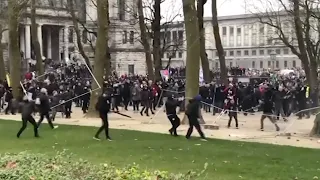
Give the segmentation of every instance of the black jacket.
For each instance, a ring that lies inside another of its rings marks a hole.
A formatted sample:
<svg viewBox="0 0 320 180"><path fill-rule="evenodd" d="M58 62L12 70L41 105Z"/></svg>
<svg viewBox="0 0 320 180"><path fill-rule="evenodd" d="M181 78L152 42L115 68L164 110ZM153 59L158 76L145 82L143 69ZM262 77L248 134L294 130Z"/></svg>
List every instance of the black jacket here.
<svg viewBox="0 0 320 180"><path fill-rule="evenodd" d="M111 100L109 96L103 97L105 96L100 96L98 99L98 101L96 105L96 110L100 112L98 113L107 114L110 110L110 104Z"/></svg>
<svg viewBox="0 0 320 180"><path fill-rule="evenodd" d="M200 109L200 102L193 99L191 100L190 100L188 105L187 106L186 115L190 117L196 118L200 118L200 113L199 115Z"/></svg>
<svg viewBox="0 0 320 180"><path fill-rule="evenodd" d="M169 115L175 115L176 113L176 109L179 103L180 102L178 102L173 99L168 99L165 105L166 109L166 114Z"/></svg>
<svg viewBox="0 0 320 180"><path fill-rule="evenodd" d="M33 102L25 102L22 107L22 109L21 113L22 117L28 117L32 115L32 114L35 110L35 103Z"/></svg>

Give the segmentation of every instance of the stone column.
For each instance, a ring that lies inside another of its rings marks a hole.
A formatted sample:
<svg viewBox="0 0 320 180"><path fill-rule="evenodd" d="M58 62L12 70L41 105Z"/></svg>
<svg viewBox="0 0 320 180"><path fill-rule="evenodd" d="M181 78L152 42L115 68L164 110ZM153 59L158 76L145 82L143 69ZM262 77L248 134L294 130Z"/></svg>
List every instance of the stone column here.
<svg viewBox="0 0 320 180"><path fill-rule="evenodd" d="M69 35L69 26L66 25L64 28L64 59L67 64L69 61L69 37L68 39Z"/></svg>
<svg viewBox="0 0 320 180"><path fill-rule="evenodd" d="M230 27L228 26L226 26L226 32L227 30L226 34L227 32L226 37L226 42L227 40L226 46L229 47L230 45Z"/></svg>
<svg viewBox="0 0 320 180"><path fill-rule="evenodd" d="M37 31L38 39L39 42L41 55L43 56L43 46L42 31L42 25L40 24L38 24L37 29L38 27Z"/></svg>
<svg viewBox="0 0 320 180"><path fill-rule="evenodd" d="M49 27L47 30L47 57L48 59L52 59L52 43L51 30Z"/></svg>
<svg viewBox="0 0 320 180"><path fill-rule="evenodd" d="M25 57L26 59L30 59L31 57L31 26L29 25L25 25Z"/></svg>
<svg viewBox="0 0 320 180"><path fill-rule="evenodd" d="M237 47L237 27L238 26L234 25L234 47Z"/></svg>
<svg viewBox="0 0 320 180"><path fill-rule="evenodd" d="M27 57L26 56L25 53L26 53L25 38L25 27L22 27L20 30L20 52L23 52L23 58Z"/></svg>

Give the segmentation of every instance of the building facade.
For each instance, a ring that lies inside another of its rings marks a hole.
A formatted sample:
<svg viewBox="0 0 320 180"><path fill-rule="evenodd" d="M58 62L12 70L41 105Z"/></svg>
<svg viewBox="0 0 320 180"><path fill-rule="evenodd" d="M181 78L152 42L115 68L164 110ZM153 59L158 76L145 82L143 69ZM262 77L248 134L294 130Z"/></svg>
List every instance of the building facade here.
<svg viewBox="0 0 320 180"><path fill-rule="evenodd" d="M268 68L281 69L301 67L301 62L291 51L291 50L278 40L276 40L275 29L267 25L259 23L257 17L254 15L238 15L236 16L229 16L219 17L220 36L224 47L226 60L226 65L229 67L234 67L238 66L243 68L266 69ZM205 37L206 49L211 69L219 68L218 56L215 44L215 40L213 34L212 19L209 17L204 19ZM182 52L177 52L177 55L171 61L171 66L175 67L184 66L186 58L186 45L183 45ZM293 27L289 24L284 24L287 28L286 33L290 40L294 34L289 30ZM172 30L172 34L178 31L184 31L184 27L179 27L181 28ZM270 54L276 54L275 59L272 60ZM164 61L168 60L168 56L164 55ZM183 44L187 44L185 40Z"/></svg>
<svg viewBox="0 0 320 180"><path fill-rule="evenodd" d="M146 71L143 49L138 40L139 36L137 24L131 15L135 11L134 0L109 0L110 25L109 36L109 42L112 65L112 67L122 74L126 73L137 74L144 74ZM77 45L76 38L70 13L67 7L67 0L43 0L38 2L36 11L37 15L36 22L38 26L38 36L43 58L51 59L55 61L68 62L73 59L81 59ZM96 29L97 12L96 5L93 0L75 0L74 4L77 16L82 23L78 26L81 28L81 40L85 50L91 59L95 58L93 52L97 36ZM19 29L20 50L24 60L34 59L31 31L30 8L25 8ZM9 43L9 36L8 31L5 31L1 42L5 44ZM5 59L8 60L8 53L5 51ZM89 33L86 29L89 29L93 33ZM129 11L128 7L132 7ZM7 4L3 3L4 7Z"/></svg>

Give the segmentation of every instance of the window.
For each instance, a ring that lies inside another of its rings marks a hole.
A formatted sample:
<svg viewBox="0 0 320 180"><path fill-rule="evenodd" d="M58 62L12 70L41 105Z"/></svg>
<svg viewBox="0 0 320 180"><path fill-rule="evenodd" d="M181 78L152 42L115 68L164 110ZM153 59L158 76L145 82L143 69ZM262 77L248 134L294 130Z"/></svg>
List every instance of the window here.
<svg viewBox="0 0 320 180"><path fill-rule="evenodd" d="M242 55L241 51L237 51L237 56L241 56Z"/></svg>
<svg viewBox="0 0 320 180"><path fill-rule="evenodd" d="M87 35L88 37L88 35L86 30L83 30L82 33L82 43L86 44L88 39Z"/></svg>
<svg viewBox="0 0 320 180"><path fill-rule="evenodd" d="M169 31L167 32L166 33L166 42L169 43L171 42L171 32Z"/></svg>
<svg viewBox="0 0 320 180"><path fill-rule="evenodd" d="M283 52L285 55L289 54L289 49L285 48L284 50L283 48Z"/></svg>
<svg viewBox="0 0 320 180"><path fill-rule="evenodd" d="M226 27L222 27L222 35L225 36L226 36L227 32L227 28Z"/></svg>
<svg viewBox="0 0 320 180"><path fill-rule="evenodd" d="M123 36L122 39L123 37L122 41L124 45L125 44L127 43L127 31L125 29L123 32Z"/></svg>
<svg viewBox="0 0 320 180"><path fill-rule="evenodd" d="M134 75L135 74L134 69L134 64L130 64L129 66L128 64L128 71L130 75Z"/></svg>
<svg viewBox="0 0 320 180"><path fill-rule="evenodd" d="M234 56L234 51L229 51L229 55L232 56Z"/></svg>
<svg viewBox="0 0 320 180"><path fill-rule="evenodd" d="M229 30L230 32L230 36L233 36L234 34L234 28L232 27L231 26Z"/></svg>
<svg viewBox="0 0 320 180"><path fill-rule="evenodd" d="M231 62L233 61L229 62L229 66L232 67L233 67L233 62Z"/></svg>
<svg viewBox="0 0 320 180"><path fill-rule="evenodd" d="M260 67L262 70L263 66L263 61L260 61Z"/></svg>
<svg viewBox="0 0 320 180"><path fill-rule="evenodd" d="M279 68L279 61L276 61L276 68Z"/></svg>
<svg viewBox="0 0 320 180"><path fill-rule="evenodd" d="M183 54L182 52L179 52L179 56L178 54L179 58L182 58Z"/></svg>
<svg viewBox="0 0 320 180"><path fill-rule="evenodd" d="M241 35L241 31L242 32L240 27L238 28L237 29L237 34L238 36Z"/></svg>
<svg viewBox="0 0 320 180"><path fill-rule="evenodd" d="M295 69L296 65L296 61L294 59L292 62L292 65Z"/></svg>
<svg viewBox="0 0 320 180"><path fill-rule="evenodd" d="M280 49L276 49L276 54L280 55L281 54L281 50Z"/></svg>
<svg viewBox="0 0 320 180"><path fill-rule="evenodd" d="M171 58L176 58L176 51L172 51L171 54Z"/></svg>
<svg viewBox="0 0 320 180"><path fill-rule="evenodd" d="M166 55L168 59L170 58L171 54L168 52L167 51Z"/></svg>
<svg viewBox="0 0 320 180"><path fill-rule="evenodd" d="M134 31L130 31L130 39L129 37L130 44L134 44Z"/></svg>
<svg viewBox="0 0 320 180"><path fill-rule="evenodd" d="M172 39L175 43L177 40L177 32L175 31L172 32L172 38L174 39Z"/></svg>
<svg viewBox="0 0 320 180"><path fill-rule="evenodd" d="M245 50L244 53L245 56L248 56L249 55L249 51L247 50Z"/></svg>
<svg viewBox="0 0 320 180"><path fill-rule="evenodd" d="M252 68L255 68L255 61L252 61Z"/></svg>
<svg viewBox="0 0 320 180"><path fill-rule="evenodd" d="M180 42L183 41L184 36L183 33L185 32L181 31L178 31L178 37Z"/></svg>
<svg viewBox="0 0 320 180"><path fill-rule="evenodd" d="M217 61L215 64L216 69L217 68L219 68L219 63Z"/></svg>
<svg viewBox="0 0 320 180"><path fill-rule="evenodd" d="M68 37L69 42L73 42L74 38L73 39L74 34L73 33L73 29L71 28L69 28L69 30L68 34L69 32Z"/></svg>
<svg viewBox="0 0 320 180"><path fill-rule="evenodd" d="M264 55L264 50L260 50L259 53L260 55Z"/></svg>
<svg viewBox="0 0 320 180"><path fill-rule="evenodd" d="M271 65L271 61L268 61L268 66L270 69Z"/></svg>
<svg viewBox="0 0 320 180"><path fill-rule="evenodd" d="M284 68L287 68L288 66L287 61L284 61Z"/></svg>
<svg viewBox="0 0 320 180"><path fill-rule="evenodd" d="M269 55L273 52L272 51L271 49L268 49L267 53L268 51L268 55Z"/></svg>
<svg viewBox="0 0 320 180"><path fill-rule="evenodd" d="M252 56L256 56L257 55L256 52L257 54L256 50L252 50Z"/></svg>
<svg viewBox="0 0 320 180"><path fill-rule="evenodd" d="M224 50L224 56L228 55L227 54L226 50L225 52Z"/></svg>
<svg viewBox="0 0 320 180"><path fill-rule="evenodd" d="M264 35L265 31L264 33L264 25L262 23L260 26L259 33Z"/></svg>

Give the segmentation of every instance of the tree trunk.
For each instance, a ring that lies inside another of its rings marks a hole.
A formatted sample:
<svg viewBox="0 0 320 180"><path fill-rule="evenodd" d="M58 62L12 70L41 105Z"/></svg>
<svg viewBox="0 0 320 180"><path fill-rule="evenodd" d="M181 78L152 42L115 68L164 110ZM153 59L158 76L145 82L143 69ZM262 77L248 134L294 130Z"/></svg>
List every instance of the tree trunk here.
<svg viewBox="0 0 320 180"><path fill-rule="evenodd" d="M205 41L205 32L203 19L204 11L204 6L207 1L208 0L198 0L197 3L197 14L199 26L200 40L200 52L201 62L203 73L203 77L205 82L207 83L211 82L210 67L206 52Z"/></svg>
<svg viewBox="0 0 320 180"><path fill-rule="evenodd" d="M186 72L186 105L188 104L189 100L190 99L196 96L199 92L199 78L200 56L200 46L199 31L198 24L197 13L195 5L195 0L182 0L183 4L183 8L185 25L187 44L187 49ZM183 124L187 122L187 116L185 116L182 122Z"/></svg>
<svg viewBox="0 0 320 180"><path fill-rule="evenodd" d="M216 0L213 0L212 3L212 19L213 31L215 40L216 48L218 53L220 65L220 77L223 83L227 85L228 83L227 71L225 62L225 58L224 49L221 40L219 29L218 19L217 14L217 4Z"/></svg>
<svg viewBox="0 0 320 180"><path fill-rule="evenodd" d="M77 46L79 51L81 55L84 59L86 64L87 64L90 69L91 70L92 70L89 58L84 51L84 49L81 40L81 35L78 23L78 19L75 13L73 0L68 0L69 11L71 15L75 32L77 41Z"/></svg>
<svg viewBox="0 0 320 180"><path fill-rule="evenodd" d="M98 82L94 81L93 80L93 84L92 89L94 90L99 88L99 86L102 86L104 79L103 80L104 70L104 66L106 58L106 50L108 39L108 21L105 20L108 19L109 13L109 7L108 0L97 0L97 11L98 19L97 17L98 29L98 35L96 43L95 54L93 73ZM102 89L99 89L91 94L89 111L88 116L95 116L96 114L95 106L97 102L98 98L102 93Z"/></svg>
<svg viewBox="0 0 320 180"><path fill-rule="evenodd" d="M154 0L154 21L152 22L153 40L153 59L155 67L155 78L156 80L160 80L161 78L160 72L162 69L161 50L161 37L160 39L161 33L160 35L161 27L161 23L160 25L161 17L161 0Z"/></svg>
<svg viewBox="0 0 320 180"><path fill-rule="evenodd" d="M320 135L320 114L318 113L315 118L314 123L314 125L310 133L310 136L314 136L319 137Z"/></svg>
<svg viewBox="0 0 320 180"><path fill-rule="evenodd" d="M0 80L5 80L6 78L5 66L3 52L3 46L1 42L4 30L1 24L0 25Z"/></svg>
<svg viewBox="0 0 320 180"><path fill-rule="evenodd" d="M8 13L9 33L9 49L10 69L10 81L13 92L13 95L16 100L21 94L20 88L21 74L16 72L21 72L21 60L19 44L19 12L20 14L19 9L17 4L15 0L9 0L8 3Z"/></svg>
<svg viewBox="0 0 320 180"><path fill-rule="evenodd" d="M141 38L142 44L144 48L146 58L146 62L147 68L148 77L150 80L154 80L154 73L152 60L150 44L148 40L148 35L146 29L146 25L144 21L145 20L144 15L143 9L142 0L137 0L137 4L139 21L139 25L141 34Z"/></svg>
<svg viewBox="0 0 320 180"><path fill-rule="evenodd" d="M32 43L34 50L36 58L36 66L37 74L38 76L44 74L44 67L43 62L41 49L38 37L38 26L36 23L36 5L35 0L31 0L31 29L32 39Z"/></svg>

